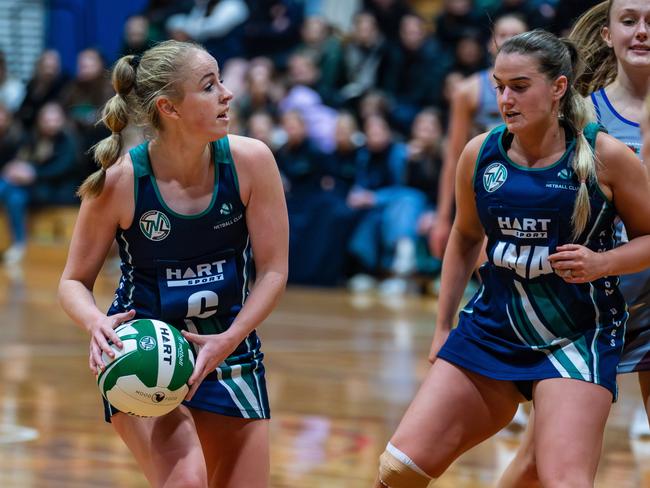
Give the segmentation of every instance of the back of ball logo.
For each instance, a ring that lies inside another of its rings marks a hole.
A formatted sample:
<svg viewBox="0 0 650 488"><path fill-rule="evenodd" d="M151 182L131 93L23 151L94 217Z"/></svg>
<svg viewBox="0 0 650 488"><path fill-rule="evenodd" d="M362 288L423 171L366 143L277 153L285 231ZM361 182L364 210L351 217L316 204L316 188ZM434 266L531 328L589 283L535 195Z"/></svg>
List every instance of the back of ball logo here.
<svg viewBox="0 0 650 488"><path fill-rule="evenodd" d="M160 241L166 238L169 234L171 230L171 225L168 217L163 213L156 210L152 210L144 213L141 217L139 221L140 228L142 232L149 240L156 241Z"/></svg>

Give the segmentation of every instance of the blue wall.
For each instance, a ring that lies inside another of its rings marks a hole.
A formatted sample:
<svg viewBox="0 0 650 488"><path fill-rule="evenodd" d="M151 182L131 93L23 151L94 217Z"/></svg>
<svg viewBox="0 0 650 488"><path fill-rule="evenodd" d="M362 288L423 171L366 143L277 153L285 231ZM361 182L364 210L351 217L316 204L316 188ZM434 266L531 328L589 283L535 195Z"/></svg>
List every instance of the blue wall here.
<svg viewBox="0 0 650 488"><path fill-rule="evenodd" d="M96 47L105 58L109 66L115 61L122 43L124 22L129 16L142 12L148 4L148 0L49 0L46 40L47 47L55 48L61 53L63 68L68 74L74 74L76 69L76 54L87 47Z"/></svg>

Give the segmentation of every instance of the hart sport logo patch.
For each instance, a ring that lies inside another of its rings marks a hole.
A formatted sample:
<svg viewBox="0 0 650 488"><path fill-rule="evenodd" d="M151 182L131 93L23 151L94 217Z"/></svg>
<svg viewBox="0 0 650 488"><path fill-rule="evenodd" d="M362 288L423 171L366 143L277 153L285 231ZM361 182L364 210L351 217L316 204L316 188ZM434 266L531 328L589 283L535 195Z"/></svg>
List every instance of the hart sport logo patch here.
<svg viewBox="0 0 650 488"><path fill-rule="evenodd" d="M496 162L488 166L484 173L483 177L483 181L485 190L491 193L495 191L503 185L507 179L508 174L507 169L502 163Z"/></svg>
<svg viewBox="0 0 650 488"><path fill-rule="evenodd" d="M160 241L165 239L169 234L171 230L171 225L168 217L163 213L156 210L151 210L142 215L139 222L140 228L143 234L149 239L153 241Z"/></svg>

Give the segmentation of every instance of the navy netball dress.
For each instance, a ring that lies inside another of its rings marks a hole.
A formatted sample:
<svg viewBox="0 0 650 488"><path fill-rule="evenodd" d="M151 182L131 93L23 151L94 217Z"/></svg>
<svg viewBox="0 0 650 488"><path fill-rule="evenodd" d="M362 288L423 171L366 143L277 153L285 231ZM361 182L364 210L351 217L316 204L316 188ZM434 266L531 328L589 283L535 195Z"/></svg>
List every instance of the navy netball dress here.
<svg viewBox="0 0 650 488"><path fill-rule="evenodd" d="M215 173L213 196L208 208L197 215L180 215L167 206L157 186L148 155L148 142L129 151L134 166L135 193L135 212L131 227L117 232L122 274L109 315L135 309L137 318L152 318L167 322L178 328L201 334L216 334L228 329L241 309L249 293L249 283L253 270L250 241L245 216L245 208L240 198L237 176L227 136L211 144ZM207 376L190 402L183 402L189 406L225 415L246 418L269 418L269 410L259 338L254 330L219 367ZM106 405L107 420L117 410Z"/></svg>
<svg viewBox="0 0 650 488"><path fill-rule="evenodd" d="M526 397L531 398L533 381L551 378L572 378L602 385L616 397L616 367L622 350L627 310L622 295L618 289L618 276L609 276L584 284L569 284L553 271L547 257L560 245L572 242L571 217L579 184L571 165L576 142L567 128L567 150L558 162L543 168L525 168L511 161L506 154L513 137L503 125L496 128L486 137L477 160L473 184L478 213L488 239L488 260L480 269L483 285L460 313L458 327L453 330L437 356L474 372L499 380L513 380ZM594 182L589 185L591 216L585 230L576 242L596 251L606 251L614 246L615 208ZM598 128L597 124L590 124L584 131L593 146Z"/></svg>

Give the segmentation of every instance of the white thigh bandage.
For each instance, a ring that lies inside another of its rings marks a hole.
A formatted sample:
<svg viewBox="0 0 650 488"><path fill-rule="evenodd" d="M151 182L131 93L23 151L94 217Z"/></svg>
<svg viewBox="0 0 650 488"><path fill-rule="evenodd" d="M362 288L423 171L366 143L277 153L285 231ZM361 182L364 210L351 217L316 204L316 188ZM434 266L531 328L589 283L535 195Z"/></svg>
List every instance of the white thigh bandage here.
<svg viewBox="0 0 650 488"><path fill-rule="evenodd" d="M380 456L379 478L382 483L389 488L426 488L433 479L429 476L420 468L404 453L389 442L384 453Z"/></svg>

